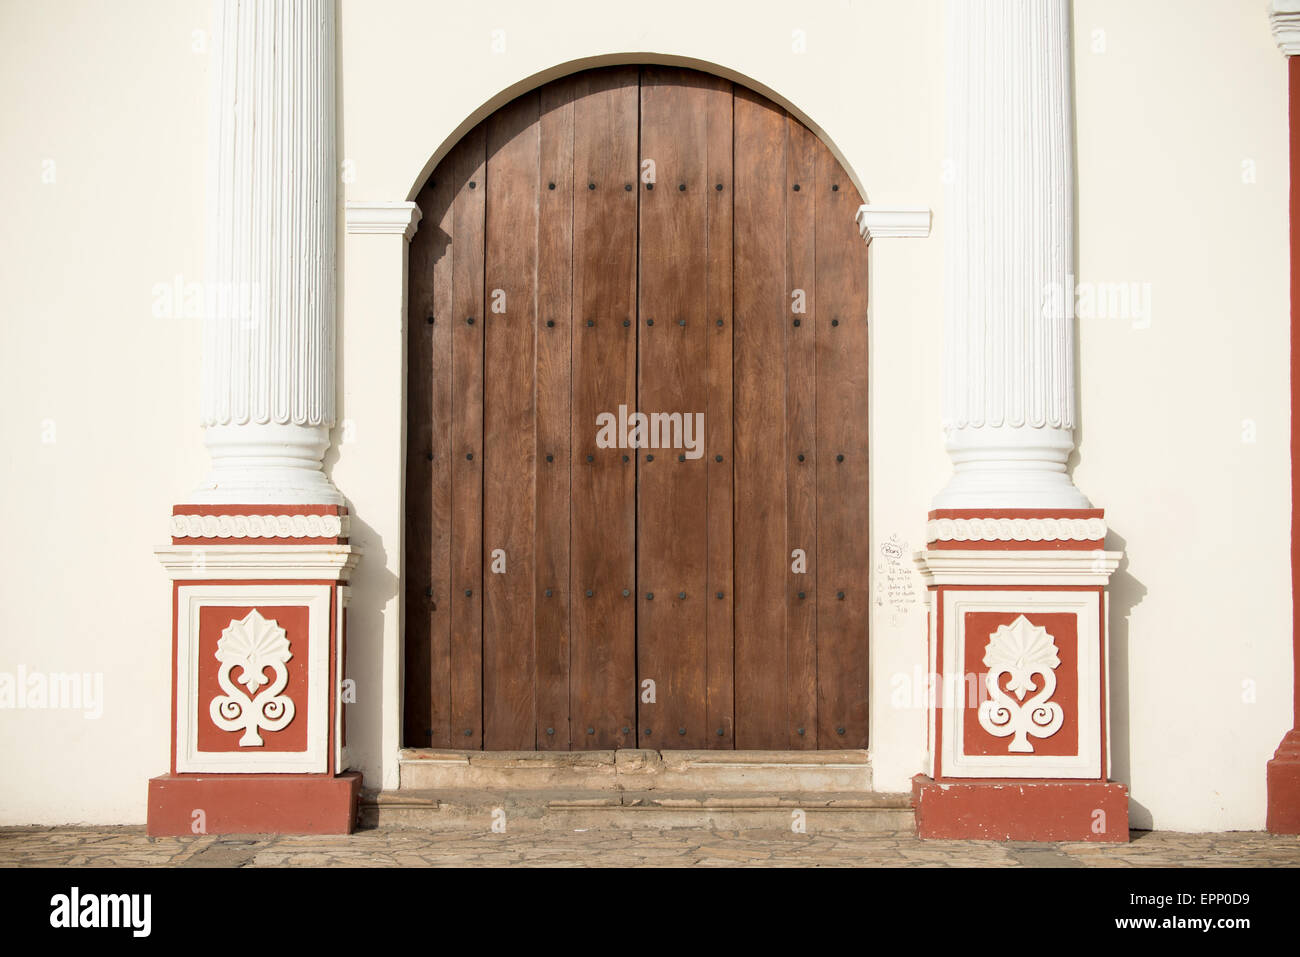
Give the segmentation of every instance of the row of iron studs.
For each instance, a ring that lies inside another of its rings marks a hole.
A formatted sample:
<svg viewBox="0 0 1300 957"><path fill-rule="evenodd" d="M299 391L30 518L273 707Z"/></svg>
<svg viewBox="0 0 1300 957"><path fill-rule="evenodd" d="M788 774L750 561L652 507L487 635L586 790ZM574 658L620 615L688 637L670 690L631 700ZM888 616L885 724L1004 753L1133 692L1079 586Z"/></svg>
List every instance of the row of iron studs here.
<svg viewBox="0 0 1300 957"><path fill-rule="evenodd" d="M652 735L652 728L646 727L639 732L648 737ZM556 733L553 727L547 727L544 732L550 737ZM624 735L631 734L630 726L623 726L620 731ZM842 736L847 732L843 726L837 726L836 733ZM595 727L587 726L586 735L595 735ZM474 729L466 728L463 733L465 737L471 737ZM717 728L716 733L718 737L725 736L725 728ZM686 727L678 727L679 736L685 736L687 732ZM797 729L797 735L804 736L806 732L805 728L801 727ZM426 735L431 737L434 729L426 729Z"/></svg>
<svg viewBox="0 0 1300 957"><path fill-rule="evenodd" d="M547 187L549 192L557 189L555 181L548 181ZM430 180L425 187L431 191L436 188L436 181ZM801 192L801 184L794 183L790 186L793 192ZM588 181L588 191L594 191L598 188L594 181ZM632 192L633 184L625 183L623 187L625 192ZM687 184L679 183L678 192L687 192ZM655 183L649 182L645 184L646 191L653 191ZM716 183L714 189L719 192L723 191L724 187L723 183ZM477 181L472 180L467 184L471 190L476 189ZM831 184L831 192L838 192L839 188L838 184Z"/></svg>
<svg viewBox="0 0 1300 957"><path fill-rule="evenodd" d="M841 590L836 590L836 600L845 600L847 594ZM552 598L554 589L548 588L543 591L544 597ZM649 591L644 595L647 601L654 601L654 591ZM594 597L594 589L584 589L585 597L590 598ZM796 592L798 600L805 600L807 596L805 591ZM433 597L433 587L429 585L426 589L426 597ZM719 591L715 593L716 600L722 600L725 596L725 592ZM623 588L622 597L631 597L631 589ZM679 600L684 600L688 597L686 592L680 591L677 596ZM465 597L472 597L473 589L464 589Z"/></svg>
<svg viewBox="0 0 1300 957"><path fill-rule="evenodd" d="M836 464L842 464L845 460L845 454L837 453L835 457ZM549 465L555 461L553 453L546 453L545 460ZM799 463L803 463L807 460L805 453L798 453L796 458ZM646 453L645 462L652 462L656 459L654 453ZM435 458L435 454L431 451L426 451L426 459L432 462ZM587 454L585 458L587 463L594 463L595 459L594 454ZM722 463L725 459L720 453L714 456L715 463ZM688 461L683 453L679 453L677 458L680 464ZM630 455L622 454L621 458L624 463L630 462ZM466 459L470 461L474 460L474 453L470 452L466 454Z"/></svg>
<svg viewBox="0 0 1300 957"><path fill-rule="evenodd" d="M465 319L466 324L472 326L476 324L476 317L470 316ZM796 317L792 322L792 326L798 328L802 326L802 319ZM432 325L436 324L436 319L433 315L429 315L426 320L427 324ZM555 319L548 319L545 324L547 328L553 328L556 324ZM830 323L832 327L838 327L840 323L840 318L833 318ZM656 324L654 318L647 318L646 327L652 327ZM585 321L587 327L594 327L597 321L593 319L589 319ZM724 327L724 320L718 318L714 324L719 328ZM630 327L632 321L626 318L622 320L623 327ZM684 318L678 321L679 327L684 327L688 324Z"/></svg>

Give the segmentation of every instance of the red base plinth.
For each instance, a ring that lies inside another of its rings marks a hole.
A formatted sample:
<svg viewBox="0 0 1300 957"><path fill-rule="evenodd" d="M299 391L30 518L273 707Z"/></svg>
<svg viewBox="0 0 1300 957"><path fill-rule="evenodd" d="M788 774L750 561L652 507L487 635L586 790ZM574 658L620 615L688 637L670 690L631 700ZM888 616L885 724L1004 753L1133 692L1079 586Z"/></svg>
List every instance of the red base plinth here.
<svg viewBox="0 0 1300 957"><path fill-rule="evenodd" d="M350 772L339 775L251 774L223 774L165 775L149 780L148 819L147 829L150 836L270 833L293 834L346 834L354 831L361 781L360 773Z"/></svg>
<svg viewBox="0 0 1300 957"><path fill-rule="evenodd" d="M952 780L937 781L921 774L913 777L913 798L918 836L929 839L1020 841L1080 841L1126 843L1129 839L1127 790L1123 784L1094 781Z"/></svg>
<svg viewBox="0 0 1300 957"><path fill-rule="evenodd" d="M1266 827L1269 832L1287 834L1300 834L1300 732L1293 730L1284 739L1274 756L1267 766L1267 806Z"/></svg>

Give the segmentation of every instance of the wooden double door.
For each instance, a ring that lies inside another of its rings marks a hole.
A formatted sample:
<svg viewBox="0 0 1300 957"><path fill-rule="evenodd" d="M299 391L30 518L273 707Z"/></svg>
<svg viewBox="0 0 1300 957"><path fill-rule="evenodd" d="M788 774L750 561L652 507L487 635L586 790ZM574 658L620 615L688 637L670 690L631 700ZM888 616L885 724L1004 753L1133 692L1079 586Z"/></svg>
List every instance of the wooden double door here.
<svg viewBox="0 0 1300 957"><path fill-rule="evenodd" d="M821 140L779 106L731 82L688 70L632 66L577 73L521 96L473 128L438 166L418 198L424 216L410 249L405 589L405 745L487 750L645 748L863 748L868 728L867 250L853 222L860 194Z"/></svg>

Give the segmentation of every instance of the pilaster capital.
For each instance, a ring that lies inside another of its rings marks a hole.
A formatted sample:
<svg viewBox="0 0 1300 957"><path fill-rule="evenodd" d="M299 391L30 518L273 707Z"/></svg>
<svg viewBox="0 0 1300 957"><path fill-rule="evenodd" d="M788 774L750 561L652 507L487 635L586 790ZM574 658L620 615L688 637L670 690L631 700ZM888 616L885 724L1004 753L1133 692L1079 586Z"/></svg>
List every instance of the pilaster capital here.
<svg viewBox="0 0 1300 957"><path fill-rule="evenodd" d="M423 213L415 202L378 202L348 201L345 206L345 220L347 232L353 234L402 234L408 242L413 238Z"/></svg>
<svg viewBox="0 0 1300 957"><path fill-rule="evenodd" d="M930 235L932 214L928 207L872 204L864 204L859 207L855 219L863 239L869 244L876 238L899 238L903 237L924 238Z"/></svg>
<svg viewBox="0 0 1300 957"><path fill-rule="evenodd" d="M1275 40L1284 55L1289 56L1300 55L1300 0L1270 0L1268 12L1272 32Z"/></svg>

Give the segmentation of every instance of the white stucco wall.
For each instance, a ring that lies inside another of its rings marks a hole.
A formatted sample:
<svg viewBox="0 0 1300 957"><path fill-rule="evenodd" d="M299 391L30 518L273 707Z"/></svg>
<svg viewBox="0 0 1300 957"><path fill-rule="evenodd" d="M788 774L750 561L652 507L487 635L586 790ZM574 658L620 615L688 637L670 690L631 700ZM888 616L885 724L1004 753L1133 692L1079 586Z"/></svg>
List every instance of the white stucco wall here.
<svg viewBox="0 0 1300 957"><path fill-rule="evenodd" d="M102 674L102 717L90 720L75 710L0 710L0 823L144 821L147 778L166 771L169 756L171 588L151 550L165 542L170 503L181 501L207 468L198 417L199 319L167 311L159 288L202 280L208 56L192 51L192 31L208 27L207 3L201 1L110 4L60 1L0 4L0 450L0 528L7 544L0 562L0 670ZM55 181L42 181L51 160Z"/></svg>
<svg viewBox="0 0 1300 957"><path fill-rule="evenodd" d="M1124 319L1079 319L1081 424L1076 482L1106 514L1127 559L1113 579L1111 627L1115 708L1114 773L1131 785L1134 825L1197 830L1263 827L1265 803L1264 765L1291 724L1289 541L1288 200L1286 62L1268 32L1263 4L1230 0L1165 3L1090 0L1076 4L1076 66L1079 270L1085 280L1151 283L1149 327ZM1105 29L1106 53L1090 53L1092 29ZM1255 423L1255 442L1243 442L1244 419ZM1243 182L1243 163L1253 162L1255 182Z"/></svg>
<svg viewBox="0 0 1300 957"><path fill-rule="evenodd" d="M1079 280L1150 284L1150 315L1079 320L1081 438L1075 480L1107 516L1127 560L1114 581L1112 622L1116 777L1131 784L1135 826L1213 830L1263 826L1265 762L1290 723L1286 64L1270 38L1262 4L1225 0L1076 0ZM201 279L207 54L193 51L193 31L210 29L207 0L117 3L0 4L0 190L8 217L0 239L4 469L3 525L11 544L0 567L0 670L103 672L104 715L0 709L0 823L143 821L146 778L167 768L169 586L150 549L165 541L165 515L202 477L206 464L198 423L198 320L154 316L155 285ZM431 4L414 0L343 0L340 9L340 144L344 200L407 200L461 133L514 94L587 62L682 61L757 86L822 133L870 201L926 204L936 211L931 238L873 243L871 270L872 533L878 586L890 576L881 545L920 548L928 501L949 475L939 427L939 342L943 309L944 32L942 0L866 0L808 5L758 0L740 5L612 2ZM349 655L359 697L349 714L349 742L372 784L394 785L398 728L404 245L400 237L341 233L339 428L326 464L354 510L354 539L367 553L354 578ZM925 751L924 710L896 707L896 678L924 665L923 606L882 599L872 620L872 756L878 788L903 790ZM56 160L56 182L41 183L43 160ZM805 31L806 53L792 51L793 31ZM1256 441L1242 442L1243 419L1254 421ZM1243 160L1254 161L1255 182L1243 183ZM55 442L41 442L46 419L55 422ZM494 30L504 30L505 52L493 52ZM1254 703L1243 703L1243 681L1254 681Z"/></svg>

